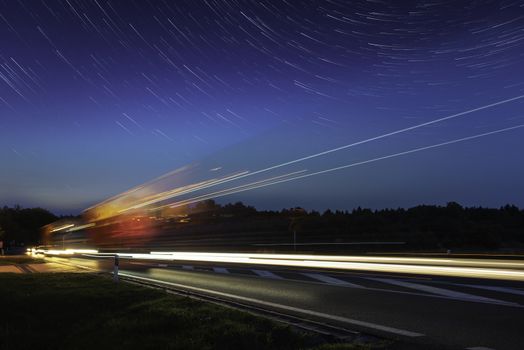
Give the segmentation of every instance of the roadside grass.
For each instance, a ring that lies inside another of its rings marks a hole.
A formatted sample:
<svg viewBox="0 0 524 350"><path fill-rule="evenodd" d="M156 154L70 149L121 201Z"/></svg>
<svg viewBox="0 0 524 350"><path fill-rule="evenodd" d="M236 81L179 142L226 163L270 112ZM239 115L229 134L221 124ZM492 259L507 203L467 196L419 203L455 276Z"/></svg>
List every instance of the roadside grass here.
<svg viewBox="0 0 524 350"><path fill-rule="evenodd" d="M171 295L161 291L124 283L115 284L107 276L73 273L7 274L0 275L0 349L200 349L273 349L360 350L370 347L351 344L327 344L319 336L298 331L288 326L243 312L179 296Z"/></svg>
<svg viewBox="0 0 524 350"><path fill-rule="evenodd" d="M44 259L39 258L35 258L27 255L14 255L12 256L7 255L3 256L0 256L0 265L24 264L28 264L45 263Z"/></svg>

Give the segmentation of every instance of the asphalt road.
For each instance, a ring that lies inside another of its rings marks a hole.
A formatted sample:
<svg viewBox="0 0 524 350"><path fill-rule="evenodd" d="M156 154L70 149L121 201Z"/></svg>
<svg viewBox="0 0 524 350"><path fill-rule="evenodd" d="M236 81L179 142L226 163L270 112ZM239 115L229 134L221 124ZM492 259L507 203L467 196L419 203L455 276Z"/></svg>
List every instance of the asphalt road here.
<svg viewBox="0 0 524 350"><path fill-rule="evenodd" d="M504 281L449 277L443 277L360 272L339 272L331 270L315 270L262 266L197 264L193 262L183 263L168 263L141 261L128 261L121 259L120 273L142 279L169 283L178 288L192 290L263 307L387 338L397 339L421 349L473 349L478 350L495 349L524 350L524 283L516 281ZM94 260L77 258L69 258L67 262L95 269L112 270L112 262L105 259Z"/></svg>

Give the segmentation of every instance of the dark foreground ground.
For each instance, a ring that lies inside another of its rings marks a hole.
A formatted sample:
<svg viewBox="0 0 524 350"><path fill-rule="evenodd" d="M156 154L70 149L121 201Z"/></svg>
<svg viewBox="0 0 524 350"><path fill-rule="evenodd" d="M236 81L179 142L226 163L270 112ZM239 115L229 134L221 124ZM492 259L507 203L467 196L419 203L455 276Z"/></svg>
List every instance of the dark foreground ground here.
<svg viewBox="0 0 524 350"><path fill-rule="evenodd" d="M370 347L352 344L327 344L325 340L315 335L302 333L282 324L242 312L180 296L169 295L164 292L124 283L115 284L106 276L83 273L57 273L17 274L5 273L0 275L0 349L253 349L366 349Z"/></svg>
<svg viewBox="0 0 524 350"><path fill-rule="evenodd" d="M506 280L453 276L424 275L400 273L394 268L384 272L363 271L355 270L347 271L260 265L181 261L142 261L135 259L120 259L120 272L122 276L149 282L188 292L195 292L240 302L349 329L363 334L395 340L394 349L453 350L457 349L496 350L524 350L524 335L522 326L524 322L524 285L522 280ZM45 257L46 265L70 266L83 267L89 271L112 271L113 260L85 257ZM522 271L522 260L498 261L511 266L499 272L501 276L505 273ZM444 258L431 261L435 268L451 260L458 264L461 260ZM497 261L488 259L484 263Z"/></svg>

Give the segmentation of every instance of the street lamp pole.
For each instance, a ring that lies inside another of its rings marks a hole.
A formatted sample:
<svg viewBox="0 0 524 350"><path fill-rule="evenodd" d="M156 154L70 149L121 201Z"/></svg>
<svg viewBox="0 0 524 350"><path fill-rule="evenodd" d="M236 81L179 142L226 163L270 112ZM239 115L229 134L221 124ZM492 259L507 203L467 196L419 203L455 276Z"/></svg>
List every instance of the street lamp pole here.
<svg viewBox="0 0 524 350"><path fill-rule="evenodd" d="M119 269L119 258L118 254L115 254L114 259L114 266L113 277L113 281L116 283L118 283L119 279L118 275Z"/></svg>

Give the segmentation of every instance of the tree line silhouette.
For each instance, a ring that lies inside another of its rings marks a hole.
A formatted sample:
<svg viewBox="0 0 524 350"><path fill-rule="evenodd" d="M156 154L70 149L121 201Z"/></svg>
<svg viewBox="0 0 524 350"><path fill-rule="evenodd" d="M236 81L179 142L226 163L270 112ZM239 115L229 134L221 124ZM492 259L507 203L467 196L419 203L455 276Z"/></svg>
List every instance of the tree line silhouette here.
<svg viewBox="0 0 524 350"><path fill-rule="evenodd" d="M0 209L0 241L4 241L4 246L8 247L39 244L40 236L40 231L41 227L58 219L58 217L49 211L41 208L23 208L17 205L11 208L6 206Z"/></svg>
<svg viewBox="0 0 524 350"><path fill-rule="evenodd" d="M524 211L513 205L508 205L498 208L464 207L453 201L444 206L434 205L421 205L406 209L402 208L373 210L359 207L350 211L328 210L321 213L317 211L308 211L298 207L278 211L272 210L258 210L241 202L221 205L212 200L206 200L186 209L191 222L184 224L173 224L172 228L188 235L205 232L218 235L226 233L249 234L263 234L273 237L280 242L289 242L292 233L298 237L298 242L329 242L338 243L390 241L403 243L402 249L435 250L457 249L462 250L489 250L524 251ZM64 217L58 217L49 211L41 208L23 208L16 206L12 208L4 207L0 209L0 240L4 240L4 245L35 245L40 243L40 227Z"/></svg>
<svg viewBox="0 0 524 350"><path fill-rule="evenodd" d="M503 250L516 252L524 250L524 210L509 204L499 208L464 207L453 201L444 206L434 205L421 205L406 209L402 208L373 210L359 207L349 211L327 210L322 213L313 210L307 211L299 207L277 211L258 211L252 207L239 202L222 206L210 200L198 204L194 210L197 223L222 222L221 226L215 226L214 231L218 233L222 229L231 230L240 223L227 225L224 221L245 222L240 229L246 232L259 230L278 232L287 235L288 242L291 232L296 234L300 243L317 242L349 243L386 241L404 243L396 249L434 250L445 251L449 249L470 250ZM385 247L377 247L381 250L395 249L391 246Z"/></svg>

